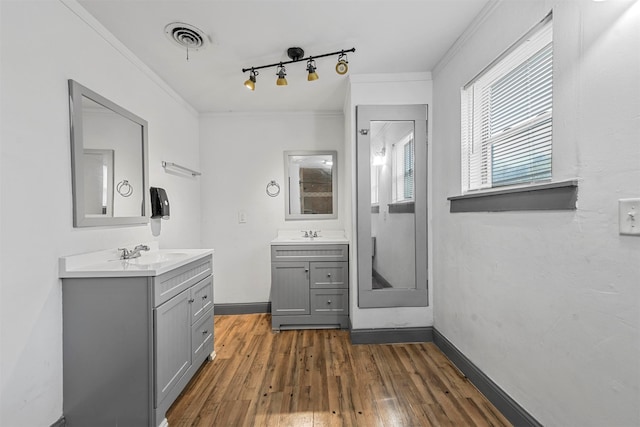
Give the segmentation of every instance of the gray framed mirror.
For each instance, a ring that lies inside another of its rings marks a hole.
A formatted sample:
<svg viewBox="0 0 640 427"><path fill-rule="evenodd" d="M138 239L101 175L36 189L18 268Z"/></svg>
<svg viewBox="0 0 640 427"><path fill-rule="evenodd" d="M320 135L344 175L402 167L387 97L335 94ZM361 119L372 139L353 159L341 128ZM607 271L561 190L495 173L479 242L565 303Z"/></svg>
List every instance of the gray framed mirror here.
<svg viewBox="0 0 640 427"><path fill-rule="evenodd" d="M148 191L148 125L145 120L76 82L69 79L70 124L73 209L73 227L110 226L144 224L149 222Z"/></svg>
<svg viewBox="0 0 640 427"><path fill-rule="evenodd" d="M427 180L427 105L360 105L356 107L357 131L356 139L357 185L358 306L362 308L387 307L419 307L428 305Z"/></svg>
<svg viewBox="0 0 640 427"><path fill-rule="evenodd" d="M337 218L337 151L285 151L284 158L286 183L285 200L285 220L302 220L333 219Z"/></svg>

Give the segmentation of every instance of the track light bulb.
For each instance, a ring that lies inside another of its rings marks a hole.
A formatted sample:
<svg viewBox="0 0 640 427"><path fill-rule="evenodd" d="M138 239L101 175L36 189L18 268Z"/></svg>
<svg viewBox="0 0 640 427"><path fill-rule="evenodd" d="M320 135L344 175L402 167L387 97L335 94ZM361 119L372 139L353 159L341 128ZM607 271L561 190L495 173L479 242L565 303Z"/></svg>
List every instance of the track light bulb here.
<svg viewBox="0 0 640 427"><path fill-rule="evenodd" d="M288 83L285 77L286 75L286 71L284 66L279 64L277 74L278 78L276 82L277 86L284 86L288 85Z"/></svg>
<svg viewBox="0 0 640 427"><path fill-rule="evenodd" d="M258 73L257 71L253 70L251 70L249 79L244 82L244 86L248 88L249 90L254 91L255 89L256 77Z"/></svg>
<svg viewBox="0 0 640 427"><path fill-rule="evenodd" d="M338 58L338 61L335 68L337 73L340 75L345 75L348 71L348 64L347 55L343 53L341 53Z"/></svg>
<svg viewBox="0 0 640 427"><path fill-rule="evenodd" d="M314 81L319 79L319 77L317 73L316 72L316 65L314 60L313 59L309 59L307 63L308 78L306 79L309 81Z"/></svg>

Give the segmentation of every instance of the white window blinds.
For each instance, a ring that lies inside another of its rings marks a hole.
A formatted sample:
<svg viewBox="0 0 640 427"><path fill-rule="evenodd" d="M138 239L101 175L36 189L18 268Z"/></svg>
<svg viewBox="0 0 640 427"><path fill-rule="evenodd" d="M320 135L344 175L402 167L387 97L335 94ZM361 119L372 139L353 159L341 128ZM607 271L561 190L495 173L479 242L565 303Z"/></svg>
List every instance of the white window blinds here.
<svg viewBox="0 0 640 427"><path fill-rule="evenodd" d="M462 175L462 191L466 191L534 181L551 178L552 122L552 74L553 68L552 25L550 15L479 76L462 90L461 103Z"/></svg>

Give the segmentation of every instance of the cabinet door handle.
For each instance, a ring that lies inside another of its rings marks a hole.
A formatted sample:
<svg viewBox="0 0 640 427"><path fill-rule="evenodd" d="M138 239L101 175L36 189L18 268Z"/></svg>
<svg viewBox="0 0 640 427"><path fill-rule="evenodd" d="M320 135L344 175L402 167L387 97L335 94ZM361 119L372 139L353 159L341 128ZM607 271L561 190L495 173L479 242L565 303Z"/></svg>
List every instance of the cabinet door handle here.
<svg viewBox="0 0 640 427"><path fill-rule="evenodd" d="M208 330L203 330L202 333L204 335L206 335L208 332Z"/></svg>
<svg viewBox="0 0 640 427"><path fill-rule="evenodd" d="M327 277L331 277L331 273L329 273L328 272Z"/></svg>
<svg viewBox="0 0 640 427"><path fill-rule="evenodd" d="M194 302L195 301L192 297L192 299L190 299L189 298L188 303L190 303L190 304Z"/></svg>
<svg viewBox="0 0 640 427"><path fill-rule="evenodd" d="M329 305L333 302L330 300L328 300L327 303Z"/></svg>
<svg viewBox="0 0 640 427"><path fill-rule="evenodd" d="M206 295L202 296L202 298L203 300L209 298L207 297L209 296Z"/></svg>

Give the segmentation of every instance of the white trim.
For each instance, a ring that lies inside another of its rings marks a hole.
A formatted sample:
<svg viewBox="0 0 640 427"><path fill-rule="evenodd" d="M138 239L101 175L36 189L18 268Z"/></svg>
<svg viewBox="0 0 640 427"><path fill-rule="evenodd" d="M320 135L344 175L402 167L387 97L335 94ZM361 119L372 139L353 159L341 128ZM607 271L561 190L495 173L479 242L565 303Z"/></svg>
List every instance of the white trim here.
<svg viewBox="0 0 640 427"><path fill-rule="evenodd" d="M342 110L310 111L239 111L217 112L205 112L200 114L200 118L233 117L280 117L284 116L299 117L345 117Z"/></svg>
<svg viewBox="0 0 640 427"><path fill-rule="evenodd" d="M391 73L379 74L354 74L349 76L349 81L351 84L356 83L373 83L396 82L421 81L432 81L432 73L428 71L426 72Z"/></svg>
<svg viewBox="0 0 640 427"><path fill-rule="evenodd" d="M58 0L73 13L84 22L117 51L126 59L130 62L172 98L184 107L190 113L196 118L199 112L192 106L180 95L174 90L161 78L128 48L121 42L105 27L75 0Z"/></svg>
<svg viewBox="0 0 640 427"><path fill-rule="evenodd" d="M169 427L169 424L167 419L165 417L160 424L159 423L158 427Z"/></svg>

